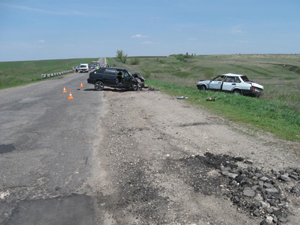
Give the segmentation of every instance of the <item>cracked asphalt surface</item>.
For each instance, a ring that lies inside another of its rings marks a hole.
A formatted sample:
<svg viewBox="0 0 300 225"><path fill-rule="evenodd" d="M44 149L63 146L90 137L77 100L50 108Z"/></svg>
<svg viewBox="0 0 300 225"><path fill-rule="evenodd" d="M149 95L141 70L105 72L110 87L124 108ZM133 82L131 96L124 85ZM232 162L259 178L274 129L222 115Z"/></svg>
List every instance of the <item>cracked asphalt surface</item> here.
<svg viewBox="0 0 300 225"><path fill-rule="evenodd" d="M84 83L85 89L78 89L81 80L86 78L86 74L79 74L45 82L46 86L40 87L36 84L20 89L16 92L0 92L1 124L0 168L2 172L0 187L0 224L101 224L105 225L126 224L229 224L260 224L264 216L255 216L246 208L240 207L232 201L233 192L241 187L230 188L232 181L220 172L225 168L235 171L251 166L266 171L299 168L299 158L293 151L300 148L299 143L288 142L276 139L271 135L252 131L202 109L190 105L184 100L179 100L156 91L120 91L108 88L100 92L93 91L93 86ZM282 192L288 200L288 220L283 224L297 224L299 220L300 206L299 195L285 191L290 186L299 186L299 181L294 180L289 183L282 183ZM73 100L66 100L61 97L63 85L70 87L74 85ZM37 96L34 92L45 93ZM248 199L239 195L240 200Z"/></svg>
<svg viewBox="0 0 300 225"><path fill-rule="evenodd" d="M1 173L0 188L0 224L96 224L97 220L93 205L94 199L86 194L86 183L91 174L93 159L94 144L100 140L98 134L98 125L94 121L99 121L103 108L101 100L102 93L93 91L94 89L80 88L80 84L86 80L88 74L73 74L20 87L0 91L0 147L0 169ZM68 100L69 92L72 92L74 99ZM63 87L66 87L67 93L63 93Z"/></svg>

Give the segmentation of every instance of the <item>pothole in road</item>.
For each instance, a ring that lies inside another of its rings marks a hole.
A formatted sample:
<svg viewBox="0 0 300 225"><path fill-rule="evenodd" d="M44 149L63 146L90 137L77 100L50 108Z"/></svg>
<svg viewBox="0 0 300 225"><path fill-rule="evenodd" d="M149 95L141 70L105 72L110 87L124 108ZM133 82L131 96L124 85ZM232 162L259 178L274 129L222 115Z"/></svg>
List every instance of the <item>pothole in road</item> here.
<svg viewBox="0 0 300 225"><path fill-rule="evenodd" d="M3 144L1 145L0 146L0 154L11 152L15 150L16 148L15 149L14 145L10 144L5 145L7 144Z"/></svg>

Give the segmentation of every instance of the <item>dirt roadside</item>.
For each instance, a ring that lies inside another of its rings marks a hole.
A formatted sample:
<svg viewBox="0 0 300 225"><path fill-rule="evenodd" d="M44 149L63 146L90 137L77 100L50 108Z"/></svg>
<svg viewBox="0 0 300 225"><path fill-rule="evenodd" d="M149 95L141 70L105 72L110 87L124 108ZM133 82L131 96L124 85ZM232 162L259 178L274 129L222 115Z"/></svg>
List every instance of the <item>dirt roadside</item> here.
<svg viewBox="0 0 300 225"><path fill-rule="evenodd" d="M89 184L95 191L97 198L96 206L99 210L99 224L254 224L266 223L271 220L273 224L298 224L300 216L300 200L298 191L291 192L292 188L300 188L296 175L299 168L299 157L293 151L300 148L300 144L275 139L271 135L254 133L247 129L233 123L202 109L190 105L184 100L179 100L156 91L124 92L110 90L103 91L106 107L106 112L99 125L101 129L101 142L95 153L98 163L94 170L94 175ZM278 179L290 167L290 173L294 173L296 179L290 179L286 181ZM275 189L276 195L264 190L266 184L270 184ZM223 171L229 171L229 175Z"/></svg>

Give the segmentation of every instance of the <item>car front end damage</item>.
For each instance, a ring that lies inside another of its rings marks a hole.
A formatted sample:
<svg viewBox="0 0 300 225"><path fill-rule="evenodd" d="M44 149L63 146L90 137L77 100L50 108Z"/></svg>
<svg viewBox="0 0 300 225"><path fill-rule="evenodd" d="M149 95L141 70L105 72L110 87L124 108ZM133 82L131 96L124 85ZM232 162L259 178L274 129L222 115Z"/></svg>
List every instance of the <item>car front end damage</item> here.
<svg viewBox="0 0 300 225"><path fill-rule="evenodd" d="M146 79L139 73L134 73L132 74L140 89L145 87L145 83Z"/></svg>
<svg viewBox="0 0 300 225"><path fill-rule="evenodd" d="M200 90L207 90L208 88L208 86L210 82L210 80L202 80L197 83L197 88Z"/></svg>

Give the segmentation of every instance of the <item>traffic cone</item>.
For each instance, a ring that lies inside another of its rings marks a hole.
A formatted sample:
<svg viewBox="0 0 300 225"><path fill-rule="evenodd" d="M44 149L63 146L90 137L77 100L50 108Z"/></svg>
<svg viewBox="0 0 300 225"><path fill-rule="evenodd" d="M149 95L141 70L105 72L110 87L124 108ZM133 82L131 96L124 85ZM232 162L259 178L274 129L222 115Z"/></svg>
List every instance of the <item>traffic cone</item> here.
<svg viewBox="0 0 300 225"><path fill-rule="evenodd" d="M82 81L80 87L83 87Z"/></svg>
<svg viewBox="0 0 300 225"><path fill-rule="evenodd" d="M73 99L71 91L68 98L69 99Z"/></svg>
<svg viewBox="0 0 300 225"><path fill-rule="evenodd" d="M66 93L67 92L65 88L64 86L63 93Z"/></svg>

